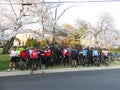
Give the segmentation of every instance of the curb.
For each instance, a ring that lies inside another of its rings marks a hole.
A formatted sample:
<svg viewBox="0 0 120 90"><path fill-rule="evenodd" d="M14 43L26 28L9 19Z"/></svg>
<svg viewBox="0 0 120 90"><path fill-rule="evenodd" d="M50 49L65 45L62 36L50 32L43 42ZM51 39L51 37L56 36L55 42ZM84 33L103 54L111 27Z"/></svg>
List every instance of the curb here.
<svg viewBox="0 0 120 90"><path fill-rule="evenodd" d="M71 68L67 68L53 69L42 69L34 71L33 72L29 70L30 71L26 70L28 71L16 71L6 72L8 71L4 72L0 72L0 77L11 76L25 75L29 75L33 74L31 75L38 74L44 74L53 73L57 73L70 72L84 71L88 71L99 70L105 70L116 69L120 69L120 65L116 66L112 66L104 67L106 66L102 67L85 67Z"/></svg>

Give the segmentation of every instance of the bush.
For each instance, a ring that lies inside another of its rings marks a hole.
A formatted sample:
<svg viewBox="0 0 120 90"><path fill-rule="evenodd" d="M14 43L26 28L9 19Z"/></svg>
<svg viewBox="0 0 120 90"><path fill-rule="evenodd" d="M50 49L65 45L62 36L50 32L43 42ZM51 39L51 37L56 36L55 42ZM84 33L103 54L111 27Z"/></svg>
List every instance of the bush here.
<svg viewBox="0 0 120 90"><path fill-rule="evenodd" d="M78 49L83 48L83 45L77 44L76 44L70 44L69 46L76 48L80 48Z"/></svg>
<svg viewBox="0 0 120 90"><path fill-rule="evenodd" d="M46 46L48 44L47 41L43 40L39 43L43 46Z"/></svg>
<svg viewBox="0 0 120 90"><path fill-rule="evenodd" d="M26 46L33 46L34 47L39 45L39 41L38 43L37 40L36 40L32 38L33 39L28 39L26 42Z"/></svg>

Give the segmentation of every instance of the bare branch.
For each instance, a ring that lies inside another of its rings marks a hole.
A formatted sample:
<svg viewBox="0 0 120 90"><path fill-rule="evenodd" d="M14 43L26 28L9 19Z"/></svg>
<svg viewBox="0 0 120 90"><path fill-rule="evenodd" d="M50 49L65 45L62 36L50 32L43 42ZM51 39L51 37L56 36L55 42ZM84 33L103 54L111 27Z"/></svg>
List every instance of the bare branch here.
<svg viewBox="0 0 120 90"><path fill-rule="evenodd" d="M69 9L77 5L73 5L69 7L64 10L59 16L56 20L58 21L65 12Z"/></svg>
<svg viewBox="0 0 120 90"><path fill-rule="evenodd" d="M17 15L15 11L11 2L11 0L9 0L10 4L11 7L13 11L15 16L17 17Z"/></svg>

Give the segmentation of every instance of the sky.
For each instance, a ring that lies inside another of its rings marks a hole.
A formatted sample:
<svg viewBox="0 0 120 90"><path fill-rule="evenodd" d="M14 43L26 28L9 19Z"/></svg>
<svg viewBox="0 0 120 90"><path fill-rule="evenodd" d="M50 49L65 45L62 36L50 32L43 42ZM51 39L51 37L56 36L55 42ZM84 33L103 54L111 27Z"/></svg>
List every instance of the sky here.
<svg viewBox="0 0 120 90"><path fill-rule="evenodd" d="M120 9L119 11L120 7L120 0L116 0L117 2L114 1L110 2L94 2L78 3L80 4L76 3L73 3L78 6L74 7L73 7L66 11L62 17L60 18L59 23L69 23L73 25L74 25L77 19L79 19L87 21L93 24L96 24L98 19L102 14L107 13L114 19L116 27L116 29L119 29L120 31ZM63 4L60 8L59 12L61 12L66 8L74 4L70 4L66 3L68 4ZM79 1L98 1L96 0L76 0ZM73 1L75 2L75 0L59 0L62 1ZM57 0L47 0L50 2L55 1L59 1ZM112 0L108 0L110 1Z"/></svg>

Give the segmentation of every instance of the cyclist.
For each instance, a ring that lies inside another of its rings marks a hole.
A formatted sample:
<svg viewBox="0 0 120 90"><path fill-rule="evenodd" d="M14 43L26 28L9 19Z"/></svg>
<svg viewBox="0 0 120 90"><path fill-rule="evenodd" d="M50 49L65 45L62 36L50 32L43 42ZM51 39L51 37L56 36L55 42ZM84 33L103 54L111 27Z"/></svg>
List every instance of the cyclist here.
<svg viewBox="0 0 120 90"><path fill-rule="evenodd" d="M82 50L83 58L83 65L87 64L88 62L88 58L87 53L88 55L88 49L86 48Z"/></svg>
<svg viewBox="0 0 120 90"><path fill-rule="evenodd" d="M84 65L84 59L82 49L80 49L79 52L79 64Z"/></svg>
<svg viewBox="0 0 120 90"><path fill-rule="evenodd" d="M30 55L30 57L32 61L32 65L31 66L32 70L36 70L37 69L36 66L38 58L38 53L36 48L34 48Z"/></svg>
<svg viewBox="0 0 120 90"><path fill-rule="evenodd" d="M11 61L10 59L9 67L8 71L9 71L13 70L14 72L16 64L16 63L18 56L18 52L17 52L15 47L13 47L13 49L10 53Z"/></svg>
<svg viewBox="0 0 120 90"><path fill-rule="evenodd" d="M51 49L48 45L48 48L47 46L44 52L45 58L45 67L47 67L52 66L51 62L51 58L52 52L51 54Z"/></svg>
<svg viewBox="0 0 120 90"><path fill-rule="evenodd" d="M88 64L87 62L88 66L92 65L93 67L93 62L94 64L93 59L93 55L92 57L93 52L93 48L88 48L87 56L88 58Z"/></svg>
<svg viewBox="0 0 120 90"><path fill-rule="evenodd" d="M73 48L72 52L71 53L72 61L72 65L73 67L77 67L77 58L78 56L76 52L77 52L76 48Z"/></svg>
<svg viewBox="0 0 120 90"><path fill-rule="evenodd" d="M64 66L67 65L69 65L69 62L68 64L69 60L69 56L68 55L70 54L66 48L65 46L62 51L63 61L62 62Z"/></svg>
<svg viewBox="0 0 120 90"><path fill-rule="evenodd" d="M104 48L102 51L103 64L107 66L108 66L108 61L109 61L108 57L108 53L107 49Z"/></svg>
<svg viewBox="0 0 120 90"><path fill-rule="evenodd" d="M20 53L20 58L21 58L24 65L27 66L28 58L28 53L25 47Z"/></svg>
<svg viewBox="0 0 120 90"><path fill-rule="evenodd" d="M99 54L97 50L95 49L93 49L92 55L93 57L93 61L96 66L99 66Z"/></svg>

